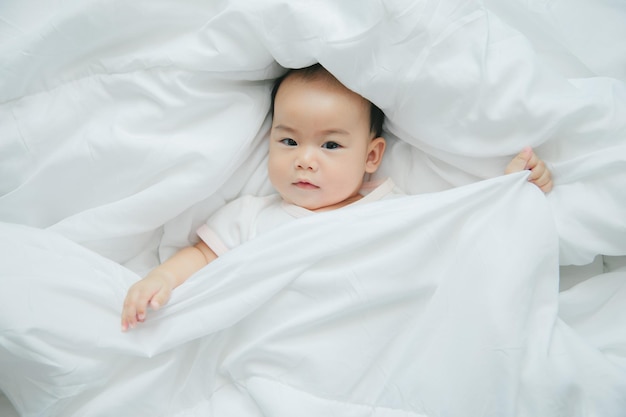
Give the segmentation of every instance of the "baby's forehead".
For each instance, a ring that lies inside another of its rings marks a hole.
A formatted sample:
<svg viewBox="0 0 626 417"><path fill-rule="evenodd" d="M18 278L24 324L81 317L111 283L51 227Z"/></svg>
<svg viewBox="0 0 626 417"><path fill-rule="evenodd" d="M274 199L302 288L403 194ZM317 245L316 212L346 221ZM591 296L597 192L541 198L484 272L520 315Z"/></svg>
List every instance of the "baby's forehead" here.
<svg viewBox="0 0 626 417"><path fill-rule="evenodd" d="M320 87L325 87L330 90L335 90L338 92L343 92L351 94L357 94L349 89L330 73L325 70L321 70L314 73L308 73L295 71L287 76L284 82L296 82L318 88Z"/></svg>
<svg viewBox="0 0 626 417"><path fill-rule="evenodd" d="M282 88L286 84L287 86L292 85L298 85L298 87L305 87L304 89L300 88L304 94L308 91L314 91L318 93L338 94L349 98L354 101L362 103L364 109L369 109L370 102L358 94L348 88L327 71L324 71L313 74L303 74L295 72L295 73L289 75L283 82Z"/></svg>

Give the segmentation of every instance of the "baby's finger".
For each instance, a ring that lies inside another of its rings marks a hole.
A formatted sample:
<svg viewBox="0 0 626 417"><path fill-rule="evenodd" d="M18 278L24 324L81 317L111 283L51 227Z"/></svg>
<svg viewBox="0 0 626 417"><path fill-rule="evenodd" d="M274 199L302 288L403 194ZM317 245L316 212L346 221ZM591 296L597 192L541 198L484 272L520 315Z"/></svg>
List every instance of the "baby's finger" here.
<svg viewBox="0 0 626 417"><path fill-rule="evenodd" d="M530 149L530 151L528 155L528 159L526 165L526 169L533 171L534 170L541 167L545 168L545 165L544 165L542 160L538 157L532 149Z"/></svg>
<svg viewBox="0 0 626 417"><path fill-rule="evenodd" d="M168 302L171 295L171 290L165 286L160 288L160 290L154 295L150 301L150 305L153 310L157 310Z"/></svg>
<svg viewBox="0 0 626 417"><path fill-rule="evenodd" d="M549 173L549 171L543 161L537 159L537 160L532 168L529 168L530 170L529 180L534 182L536 180L547 173Z"/></svg>
<svg viewBox="0 0 626 417"><path fill-rule="evenodd" d="M152 294L148 293L141 293L138 297L135 304L135 316L136 322L144 322L146 317L147 309L148 304L150 303L152 298Z"/></svg>
<svg viewBox="0 0 626 417"><path fill-rule="evenodd" d="M143 322L145 319L147 305L150 299L151 294L144 291L136 287L131 287L124 302L124 305L122 315L123 320L122 323L122 330L126 330L129 328L134 328L138 322Z"/></svg>
<svg viewBox="0 0 626 417"><path fill-rule="evenodd" d="M131 294L128 294L124 302L122 313L122 324L121 322L122 331L126 331L130 328L135 327L136 323L136 311L134 297L131 296Z"/></svg>
<svg viewBox="0 0 626 417"><path fill-rule="evenodd" d="M546 168L539 177L533 180L532 179L533 185L534 184L540 188L544 193L551 191L553 184L550 171Z"/></svg>
<svg viewBox="0 0 626 417"><path fill-rule="evenodd" d="M526 147L518 154L511 160L505 169L505 174L509 174L526 170L528 167L529 160L534 153L530 147Z"/></svg>

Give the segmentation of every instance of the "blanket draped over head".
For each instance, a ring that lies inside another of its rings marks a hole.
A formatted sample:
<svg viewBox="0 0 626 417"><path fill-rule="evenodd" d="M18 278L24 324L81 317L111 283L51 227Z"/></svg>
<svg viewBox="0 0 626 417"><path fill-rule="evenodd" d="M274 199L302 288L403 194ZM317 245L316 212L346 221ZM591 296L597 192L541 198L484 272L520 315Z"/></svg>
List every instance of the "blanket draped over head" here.
<svg viewBox="0 0 626 417"><path fill-rule="evenodd" d="M21 416L460 416L623 416L626 409L626 269L615 268L559 294L559 265L586 265L599 255L626 256L626 6L613 1L425 0L298 1L286 0L173 0L26 2L9 0L0 7L0 388ZM127 334L120 331L120 311L128 286L175 251L198 240L194 232L218 207L240 195L272 193L266 173L269 96L273 80L286 70L320 62L343 83L384 109L388 150L377 178L391 177L409 196L315 215L284 225L225 254L175 290L169 303ZM531 146L552 169L556 188L546 195L527 181L527 172L501 176L508 161L525 146Z"/></svg>

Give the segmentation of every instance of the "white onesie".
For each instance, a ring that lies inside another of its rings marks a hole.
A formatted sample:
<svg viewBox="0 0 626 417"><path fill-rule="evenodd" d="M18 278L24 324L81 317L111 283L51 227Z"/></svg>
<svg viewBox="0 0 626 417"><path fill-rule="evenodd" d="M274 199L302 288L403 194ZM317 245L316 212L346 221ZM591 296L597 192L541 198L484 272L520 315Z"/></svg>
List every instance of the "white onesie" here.
<svg viewBox="0 0 626 417"><path fill-rule="evenodd" d="M265 197L249 196L243 196L229 203L220 209L203 225L196 231L198 235L219 257L231 249L265 232L295 219L316 213L305 208L287 203L277 193ZM370 182L364 183L359 193L364 197L349 205L362 204L403 195L390 178L383 182L376 184Z"/></svg>

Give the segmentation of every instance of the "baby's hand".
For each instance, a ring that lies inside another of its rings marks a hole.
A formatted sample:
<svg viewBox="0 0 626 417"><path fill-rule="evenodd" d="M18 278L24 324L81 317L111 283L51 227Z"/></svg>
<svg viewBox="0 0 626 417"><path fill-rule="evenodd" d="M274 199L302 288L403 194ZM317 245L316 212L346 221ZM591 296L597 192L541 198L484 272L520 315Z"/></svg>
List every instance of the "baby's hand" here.
<svg viewBox="0 0 626 417"><path fill-rule="evenodd" d="M545 193L549 192L552 189L553 185L551 173L544 162L540 159L537 156L530 147L526 147L508 164L505 170L505 174L508 174L525 170L531 170L529 181L536 185Z"/></svg>
<svg viewBox="0 0 626 417"><path fill-rule="evenodd" d="M160 271L153 271L141 280L135 283L129 290L125 299L123 307L121 326L123 332L130 328L134 328L138 322L143 322L146 316L146 312L148 305L155 310L166 304L170 297L173 287L173 278Z"/></svg>

